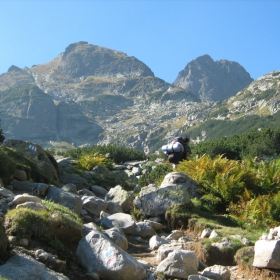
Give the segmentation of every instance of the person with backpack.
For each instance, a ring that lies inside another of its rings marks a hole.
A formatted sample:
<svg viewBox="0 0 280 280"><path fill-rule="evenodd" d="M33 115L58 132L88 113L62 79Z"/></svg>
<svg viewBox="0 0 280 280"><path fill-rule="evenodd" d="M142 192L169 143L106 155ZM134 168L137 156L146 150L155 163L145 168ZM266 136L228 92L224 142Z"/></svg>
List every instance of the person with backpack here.
<svg viewBox="0 0 280 280"><path fill-rule="evenodd" d="M167 154L168 158L168 161L173 164L173 169L175 170L178 163L183 160L190 160L191 150L189 146L190 136L185 136L187 137L175 137L173 141L169 144L162 147L163 152Z"/></svg>

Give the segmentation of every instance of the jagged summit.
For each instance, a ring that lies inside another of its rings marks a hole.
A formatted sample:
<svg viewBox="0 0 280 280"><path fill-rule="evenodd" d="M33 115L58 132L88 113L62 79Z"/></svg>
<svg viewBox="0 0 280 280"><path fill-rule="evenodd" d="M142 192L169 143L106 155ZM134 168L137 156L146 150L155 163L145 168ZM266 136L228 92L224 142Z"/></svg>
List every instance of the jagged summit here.
<svg viewBox="0 0 280 280"><path fill-rule="evenodd" d="M107 48L89 44L86 42L80 42L78 43L70 44L62 55L61 64L58 68L58 71L73 78L84 76L92 76L90 75L101 77L135 77L154 76L154 74L148 66L134 57L127 56L125 53Z"/></svg>
<svg viewBox="0 0 280 280"><path fill-rule="evenodd" d="M206 54L191 61L178 75L173 84L188 90L197 95L204 100L223 100L228 98L235 94L240 90L250 84L253 80L250 75L239 63L223 59L221 60L215 61L207 54Z"/></svg>

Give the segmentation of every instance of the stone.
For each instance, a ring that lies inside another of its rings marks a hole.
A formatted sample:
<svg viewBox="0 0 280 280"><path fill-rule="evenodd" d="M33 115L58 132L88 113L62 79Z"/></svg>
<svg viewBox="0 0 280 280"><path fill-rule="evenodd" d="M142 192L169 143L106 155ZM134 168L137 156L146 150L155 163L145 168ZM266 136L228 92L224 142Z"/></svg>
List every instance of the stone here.
<svg viewBox="0 0 280 280"><path fill-rule="evenodd" d="M116 187L110 189L108 193L106 194L105 199L105 200L109 202L109 201L118 203L124 211L129 211L133 209L133 204L134 196L133 192L124 190L121 185L117 185Z"/></svg>
<svg viewBox="0 0 280 280"><path fill-rule="evenodd" d="M153 250L158 249L161 245L165 244L169 244L169 241L157 235L152 236L149 240L149 248Z"/></svg>
<svg viewBox="0 0 280 280"><path fill-rule="evenodd" d="M259 240L255 243L254 252L254 257L253 266L260 268L280 269L280 261L279 263L280 255L280 240Z"/></svg>
<svg viewBox="0 0 280 280"><path fill-rule="evenodd" d="M168 243L166 244L162 244L158 249L157 254L157 258L162 261L163 260L167 257L169 253L174 252L172 251L180 250L184 249L184 248L183 244L179 243L171 243L173 244Z"/></svg>
<svg viewBox="0 0 280 280"><path fill-rule="evenodd" d="M121 279L124 280L143 280L146 275L146 271L140 263L119 247L112 241L99 231L93 230L83 238L80 241L75 255L77 260L80 264L83 267L89 272L94 272L98 274L102 279L111 280Z"/></svg>
<svg viewBox="0 0 280 280"><path fill-rule="evenodd" d="M16 169L13 176L14 178L20 181L24 181L27 180L27 176L26 172L22 170Z"/></svg>
<svg viewBox="0 0 280 280"><path fill-rule="evenodd" d="M82 177L71 174L64 172L62 172L59 177L60 181L64 184L70 184L70 183L75 185L77 190L81 190L85 188L88 189L89 187L89 185L86 179L82 178Z"/></svg>
<svg viewBox="0 0 280 280"><path fill-rule="evenodd" d="M156 232L152 226L147 222L138 222L137 221L136 226L133 230L133 235L143 237L141 238L151 237L156 234Z"/></svg>
<svg viewBox="0 0 280 280"><path fill-rule="evenodd" d="M131 215L123 213L116 213L102 219L100 224L106 228L111 228L115 227L119 228L123 230L124 234L129 234L130 236L133 232L133 230L136 226L136 224Z"/></svg>
<svg viewBox="0 0 280 280"><path fill-rule="evenodd" d="M167 258L166 258L158 264L157 269L156 267L156 272L164 273L164 275L172 277L187 279L189 275L196 274L198 274L198 259L195 253L191 251L187 250L175 250L168 254Z"/></svg>
<svg viewBox="0 0 280 280"><path fill-rule="evenodd" d="M219 265L213 265L215 266L211 266L204 269L201 274L202 276L207 277L211 279L218 280L230 280L231 273L230 272L226 267Z"/></svg>
<svg viewBox="0 0 280 280"><path fill-rule="evenodd" d="M53 271L40 262L39 262L31 257L21 253L15 253L12 257L7 260L4 264L0 266L0 275L8 279L19 279L23 280L38 279L61 280L69 280L69 278L63 275Z"/></svg>
<svg viewBox="0 0 280 280"><path fill-rule="evenodd" d="M100 216L100 212L103 211L104 211L107 209L107 205L108 203L104 200L100 198L91 196L83 196L82 198L83 208L89 212L90 213L98 217Z"/></svg>
<svg viewBox="0 0 280 280"><path fill-rule="evenodd" d="M46 198L48 200L52 201L52 202L60 204L68 208L72 211L79 215L81 213L82 209L82 200L79 195L76 195L72 193L63 190L52 185L50 185L47 191Z"/></svg>

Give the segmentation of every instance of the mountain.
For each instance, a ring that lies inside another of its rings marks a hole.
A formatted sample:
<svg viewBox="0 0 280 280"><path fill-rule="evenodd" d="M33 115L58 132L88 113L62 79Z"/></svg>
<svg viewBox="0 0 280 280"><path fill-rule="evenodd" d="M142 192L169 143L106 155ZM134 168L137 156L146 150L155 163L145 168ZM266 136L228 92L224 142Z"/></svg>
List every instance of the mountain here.
<svg viewBox="0 0 280 280"><path fill-rule="evenodd" d="M203 55L190 62L178 75L176 79L172 84L190 91L194 94L205 100L224 100L230 97L248 85L253 81L249 74L241 65L236 62L225 60L214 61L209 55Z"/></svg>
<svg viewBox="0 0 280 280"><path fill-rule="evenodd" d="M206 130L206 138L212 137L213 126L208 127L207 123L216 122L225 122L229 128L227 121L234 122L234 118L245 115L241 112L247 103L248 90L252 90L252 98L254 98L255 87L249 75L238 63L225 61L216 63L208 55L198 58L201 73L196 75L191 66L193 83L200 80L202 72L209 86L213 84L213 88L219 88L218 79L211 79L218 73L210 75L209 70L214 64L217 69L222 68L227 74L227 83L228 92L232 92L230 98L237 98L236 102L225 98L220 101L210 100L214 96L214 90L208 90L211 94L209 98L199 99L200 95L175 84L170 84L155 76L149 67L135 57L131 57L122 52L82 42L78 42L70 45L52 61L39 65L35 65L30 68L22 68L12 65L5 74L0 75L0 111L1 125L6 139L18 139L35 142L46 148L61 142L66 142L78 146L113 143L124 144L143 151L147 153L156 151L171 138L182 133L188 133L193 138L200 137L202 130ZM265 84L268 76L275 82L279 76L272 72L260 82L259 98L265 90L260 84ZM237 108L240 112L239 116L231 105L243 100L244 104ZM266 93L266 103L275 98L270 94ZM244 90L237 93L238 89L245 80L246 86L238 90ZM233 112L229 117L224 112ZM275 100L277 109L277 99L276 95ZM238 88L236 80L239 80Z"/></svg>

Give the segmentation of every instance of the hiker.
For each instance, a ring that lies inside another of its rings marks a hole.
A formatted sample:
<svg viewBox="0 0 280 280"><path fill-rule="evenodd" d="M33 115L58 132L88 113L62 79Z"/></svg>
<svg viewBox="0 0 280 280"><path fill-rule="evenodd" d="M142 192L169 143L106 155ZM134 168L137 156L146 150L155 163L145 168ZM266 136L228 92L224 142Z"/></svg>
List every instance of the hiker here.
<svg viewBox="0 0 280 280"><path fill-rule="evenodd" d="M162 150L168 157L168 161L173 164L173 170L175 170L178 163L183 160L189 160L190 158L191 150L189 146L190 136L185 136L187 137L175 137L175 138L170 144L162 146Z"/></svg>
<svg viewBox="0 0 280 280"><path fill-rule="evenodd" d="M178 159L178 161L173 163L173 169L175 172L178 163L183 160L188 160L190 159L191 151L190 147L189 146L190 137L188 136L186 137L176 137L177 140L178 138L178 142L179 142L183 145L184 149L183 154L181 159Z"/></svg>

